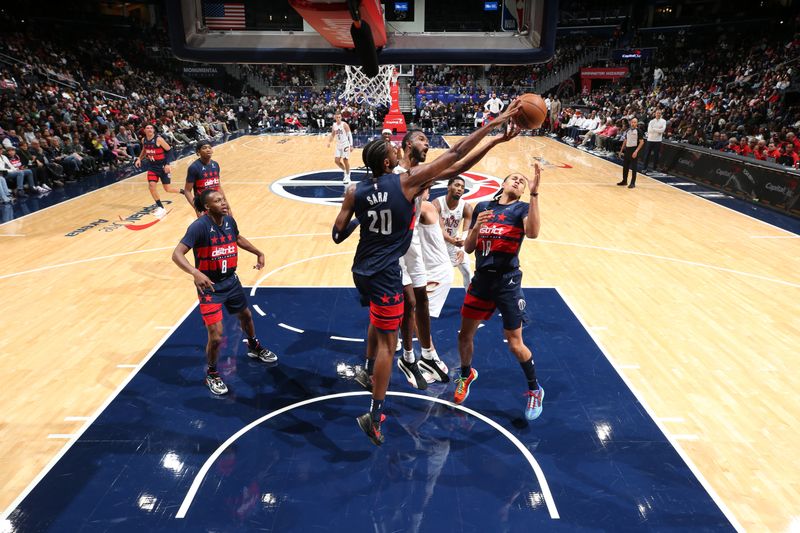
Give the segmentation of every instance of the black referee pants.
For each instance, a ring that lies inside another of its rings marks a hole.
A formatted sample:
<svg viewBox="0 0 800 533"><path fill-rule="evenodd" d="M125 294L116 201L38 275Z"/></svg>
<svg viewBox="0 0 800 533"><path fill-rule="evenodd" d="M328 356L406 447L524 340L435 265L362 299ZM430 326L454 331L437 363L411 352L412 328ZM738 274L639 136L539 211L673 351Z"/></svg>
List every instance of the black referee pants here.
<svg viewBox="0 0 800 533"><path fill-rule="evenodd" d="M630 184L635 186L636 177L637 173L638 159L632 156L637 147L625 147L623 154L623 177L622 182L625 183L628 181L629 168L632 173Z"/></svg>

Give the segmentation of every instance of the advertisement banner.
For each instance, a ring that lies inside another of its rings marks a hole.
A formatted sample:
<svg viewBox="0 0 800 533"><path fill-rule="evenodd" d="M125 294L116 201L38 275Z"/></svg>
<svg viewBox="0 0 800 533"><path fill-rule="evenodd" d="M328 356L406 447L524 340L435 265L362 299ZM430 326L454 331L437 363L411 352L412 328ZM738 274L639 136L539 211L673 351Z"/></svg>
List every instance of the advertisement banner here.
<svg viewBox="0 0 800 533"><path fill-rule="evenodd" d="M800 216L800 172L790 168L771 163L761 162L754 159L683 144L665 141L662 145L661 158L662 167L664 172L691 179L725 191L741 198L758 202Z"/></svg>

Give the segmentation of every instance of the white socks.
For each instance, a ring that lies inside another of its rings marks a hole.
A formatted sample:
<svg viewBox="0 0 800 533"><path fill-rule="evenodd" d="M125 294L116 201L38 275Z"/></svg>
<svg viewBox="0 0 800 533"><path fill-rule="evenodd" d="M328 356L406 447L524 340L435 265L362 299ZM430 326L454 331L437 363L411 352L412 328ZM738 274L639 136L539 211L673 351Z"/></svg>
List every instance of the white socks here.
<svg viewBox="0 0 800 533"><path fill-rule="evenodd" d="M403 358L405 362L409 363L413 363L415 360L415 356L413 350L405 350L404 348L403 353Z"/></svg>
<svg viewBox="0 0 800 533"><path fill-rule="evenodd" d="M438 359L438 355L436 352L435 348L431 348L429 349L423 347L422 349L421 347L421 353L423 358L431 360L436 360Z"/></svg>

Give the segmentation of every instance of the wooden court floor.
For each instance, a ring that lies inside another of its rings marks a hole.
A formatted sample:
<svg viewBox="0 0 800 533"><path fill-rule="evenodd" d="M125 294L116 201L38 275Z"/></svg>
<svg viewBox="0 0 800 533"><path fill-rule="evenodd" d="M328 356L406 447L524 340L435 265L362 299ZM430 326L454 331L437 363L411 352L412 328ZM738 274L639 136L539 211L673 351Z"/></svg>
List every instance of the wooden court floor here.
<svg viewBox="0 0 800 533"><path fill-rule="evenodd" d="M493 150L474 170L501 177L512 171L527 171L531 156L543 157L548 163L539 192L543 221L540 239L524 243L521 260L526 287L558 287L637 395L742 528L752 531L783 531L800 527L800 400L800 377L794 366L800 348L800 240L790 233L642 176L635 191L615 186L620 167L546 138L518 138ZM152 203L140 175L0 226L2 315L5 325L0 345L5 381L0 437L0 508L9 506L86 423L196 301L192 281L171 262L170 253L195 215L181 196L162 193L172 211L162 221L138 232L113 224ZM335 246L329 236L337 208L285 199L269 191L271 182L288 175L334 167L325 137L244 137L216 148L214 158L221 164L223 184L242 233L266 253L266 267L260 272L253 270L254 258L243 252L238 272L244 285L279 286L351 286L350 265L357 238ZM180 160L173 175L183 177L190 158ZM64 235L92 224L96 225L72 237ZM136 225L154 221L146 214Z"/></svg>

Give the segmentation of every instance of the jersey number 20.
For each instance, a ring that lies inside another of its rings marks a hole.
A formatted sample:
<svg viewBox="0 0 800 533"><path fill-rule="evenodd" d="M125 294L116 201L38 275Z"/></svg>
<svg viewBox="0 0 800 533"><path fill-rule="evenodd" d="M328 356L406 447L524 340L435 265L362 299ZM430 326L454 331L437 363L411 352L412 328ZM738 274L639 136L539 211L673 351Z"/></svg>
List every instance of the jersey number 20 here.
<svg viewBox="0 0 800 533"><path fill-rule="evenodd" d="M386 235L392 234L392 221L391 210L384 210L378 211L370 210L366 212L370 219L369 231Z"/></svg>

